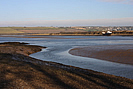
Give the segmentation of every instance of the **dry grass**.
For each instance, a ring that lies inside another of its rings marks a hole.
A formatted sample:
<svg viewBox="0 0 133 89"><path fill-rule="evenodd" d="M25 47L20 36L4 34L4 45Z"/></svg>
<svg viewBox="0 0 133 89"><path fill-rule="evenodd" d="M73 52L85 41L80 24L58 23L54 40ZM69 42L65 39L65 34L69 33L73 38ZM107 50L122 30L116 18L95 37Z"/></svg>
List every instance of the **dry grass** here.
<svg viewBox="0 0 133 89"><path fill-rule="evenodd" d="M26 49L32 51L31 53L38 52L35 50L31 50L31 48L34 49L39 49L39 51L41 47L36 46L32 47L21 44L12 44L8 43L6 44L0 44L1 45L2 45L0 49L1 53L0 54L0 89L129 89L133 88L133 80L121 77L117 77L115 76L102 73L89 70L82 69L78 68L50 62L46 62L40 61L39 60L28 57L25 51L23 52L21 49L22 45L24 47L26 47ZM21 52L17 53L17 51L15 53L9 52L9 50L3 51L2 47L4 47L3 48L8 47L12 48L13 50L18 50L20 47ZM19 47L14 48L14 45Z"/></svg>

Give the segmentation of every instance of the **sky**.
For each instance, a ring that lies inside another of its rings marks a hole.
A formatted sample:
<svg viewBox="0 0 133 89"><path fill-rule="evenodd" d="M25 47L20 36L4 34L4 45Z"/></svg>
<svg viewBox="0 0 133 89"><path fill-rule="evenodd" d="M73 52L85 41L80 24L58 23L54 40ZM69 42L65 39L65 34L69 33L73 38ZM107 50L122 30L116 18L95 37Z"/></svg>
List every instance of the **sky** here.
<svg viewBox="0 0 133 89"><path fill-rule="evenodd" d="M1 27L8 26L133 26L133 0L0 0L0 25Z"/></svg>

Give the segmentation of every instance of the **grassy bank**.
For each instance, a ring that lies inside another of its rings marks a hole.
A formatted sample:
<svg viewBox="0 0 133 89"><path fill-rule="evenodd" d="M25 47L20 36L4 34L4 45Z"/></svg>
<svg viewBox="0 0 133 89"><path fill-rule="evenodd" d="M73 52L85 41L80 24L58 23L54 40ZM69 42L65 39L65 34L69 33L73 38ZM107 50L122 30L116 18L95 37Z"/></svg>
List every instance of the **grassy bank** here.
<svg viewBox="0 0 133 89"><path fill-rule="evenodd" d="M105 74L100 72L96 72L91 70L87 70L70 66L66 66L61 64L50 62L41 61L30 57L28 55L32 53L34 53L39 51L44 47L37 46L25 45L25 43L21 43L15 42L16 43L11 43L7 42L9 43L4 43L0 44L0 89L129 89L133 88L133 80L121 77L118 77L113 75Z"/></svg>

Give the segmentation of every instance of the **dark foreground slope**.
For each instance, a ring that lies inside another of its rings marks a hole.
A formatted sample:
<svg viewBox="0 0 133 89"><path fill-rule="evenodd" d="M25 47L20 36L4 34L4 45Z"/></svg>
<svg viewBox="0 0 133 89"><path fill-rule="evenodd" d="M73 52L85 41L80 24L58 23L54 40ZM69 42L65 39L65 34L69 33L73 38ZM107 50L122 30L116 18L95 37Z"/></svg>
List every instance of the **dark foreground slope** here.
<svg viewBox="0 0 133 89"><path fill-rule="evenodd" d="M34 53L39 51L44 47L36 46L26 45L23 43L18 43L14 42L16 43L6 43L0 44L0 89L129 89L133 88L133 80L121 77L119 77L89 70L82 69L70 66L66 66L61 64L50 62L46 62L35 59L32 58L28 56L29 54Z"/></svg>

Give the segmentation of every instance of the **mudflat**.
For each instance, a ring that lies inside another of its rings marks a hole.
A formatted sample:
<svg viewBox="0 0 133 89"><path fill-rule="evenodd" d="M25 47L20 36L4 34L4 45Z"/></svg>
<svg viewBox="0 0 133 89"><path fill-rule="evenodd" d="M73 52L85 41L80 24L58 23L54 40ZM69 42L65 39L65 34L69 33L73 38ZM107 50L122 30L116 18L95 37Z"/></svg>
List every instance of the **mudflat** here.
<svg viewBox="0 0 133 89"><path fill-rule="evenodd" d="M133 65L133 45L104 45L102 46L92 46L77 48L75 48L69 51L70 54L80 56L86 57L95 58L103 60L107 60L108 61L120 63L124 64L128 64Z"/></svg>
<svg viewBox="0 0 133 89"><path fill-rule="evenodd" d="M5 43L1 43L0 46L0 89L132 89L133 87L133 80L122 77L111 75L91 70L83 69L71 66L61 64L52 62L49 62L43 61L29 57L28 55L39 51L43 48L45 48L45 47L29 45L25 43L13 42L7 42Z"/></svg>

